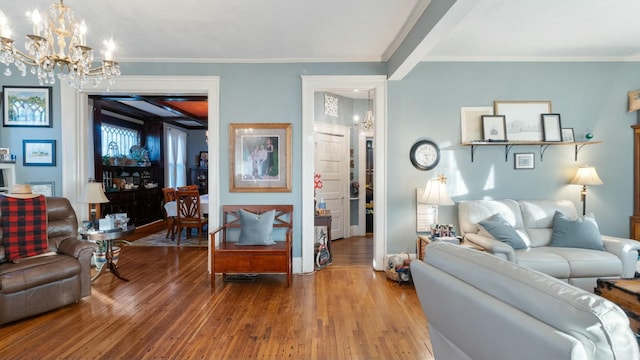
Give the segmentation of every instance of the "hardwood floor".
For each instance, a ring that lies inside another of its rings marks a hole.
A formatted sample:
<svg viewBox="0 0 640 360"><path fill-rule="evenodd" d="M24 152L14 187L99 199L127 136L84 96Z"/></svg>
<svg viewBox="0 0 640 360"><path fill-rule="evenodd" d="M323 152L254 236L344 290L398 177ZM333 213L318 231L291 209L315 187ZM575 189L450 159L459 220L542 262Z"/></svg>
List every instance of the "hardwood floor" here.
<svg viewBox="0 0 640 360"><path fill-rule="evenodd" d="M367 264L361 265L340 249L354 247L363 252L371 242L371 238L353 238L333 241L334 264L309 275L294 275L292 287L287 288L285 275L263 275L255 277L253 282L223 282L219 276L215 288L211 287L206 269L207 253L206 248L154 247L123 247L119 264L120 273L131 281L125 283L106 272L93 283L92 295L75 304L44 314L0 327L0 358L7 359L372 359L433 359L426 321L413 287L388 281L382 272L372 271L370 260L359 260Z"/></svg>

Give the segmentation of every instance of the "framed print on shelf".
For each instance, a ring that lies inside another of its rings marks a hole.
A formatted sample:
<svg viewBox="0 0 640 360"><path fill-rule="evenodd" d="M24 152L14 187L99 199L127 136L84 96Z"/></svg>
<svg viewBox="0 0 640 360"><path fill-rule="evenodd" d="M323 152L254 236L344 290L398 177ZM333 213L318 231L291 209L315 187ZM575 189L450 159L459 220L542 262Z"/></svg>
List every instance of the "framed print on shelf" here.
<svg viewBox="0 0 640 360"><path fill-rule="evenodd" d="M534 153L514 153L514 169L534 169L534 164L535 158Z"/></svg>
<svg viewBox="0 0 640 360"><path fill-rule="evenodd" d="M52 127L52 111L51 106L52 100L51 87L23 87L3 86L3 127Z"/></svg>
<svg viewBox="0 0 640 360"><path fill-rule="evenodd" d="M47 197L50 197L55 196L55 191L54 182L52 181L46 181L44 182L30 182L31 188L33 194L41 194Z"/></svg>
<svg viewBox="0 0 640 360"><path fill-rule="evenodd" d="M23 140L23 166L56 166L56 140Z"/></svg>
<svg viewBox="0 0 640 360"><path fill-rule="evenodd" d="M562 141L565 142L575 142L574 131L574 129L572 128L562 128Z"/></svg>
<svg viewBox="0 0 640 360"><path fill-rule="evenodd" d="M541 114L547 114L552 112L551 107L551 101L510 101L496 100L494 103L494 115L505 115L507 140L512 141L542 141L543 137L541 125Z"/></svg>
<svg viewBox="0 0 640 360"><path fill-rule="evenodd" d="M230 192L291 192L291 167L292 127L290 123L232 123L229 128L230 158Z"/></svg>
<svg viewBox="0 0 640 360"><path fill-rule="evenodd" d="M483 135L484 133L483 140L486 141L506 141L507 139L506 135L505 116L503 115L482 115Z"/></svg>
<svg viewBox="0 0 640 360"><path fill-rule="evenodd" d="M470 143L474 141L481 140L483 135L482 120L482 115L493 115L493 109L490 105L486 107L461 107L461 143Z"/></svg>
<svg viewBox="0 0 640 360"><path fill-rule="evenodd" d="M551 142L561 142L562 138L561 125L560 114L541 114L542 123L543 129L544 141Z"/></svg>
<svg viewBox="0 0 640 360"><path fill-rule="evenodd" d="M11 161L11 156L10 149L8 148L0 148L0 161Z"/></svg>

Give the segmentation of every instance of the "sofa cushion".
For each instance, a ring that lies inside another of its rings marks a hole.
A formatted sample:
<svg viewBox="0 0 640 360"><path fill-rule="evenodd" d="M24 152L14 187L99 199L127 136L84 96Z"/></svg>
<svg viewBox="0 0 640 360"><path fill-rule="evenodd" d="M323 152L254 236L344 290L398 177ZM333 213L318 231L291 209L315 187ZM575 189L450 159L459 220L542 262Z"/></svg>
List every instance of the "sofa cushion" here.
<svg viewBox="0 0 640 360"><path fill-rule="evenodd" d="M239 211L241 227L240 233L238 241L238 245L271 245L276 244L272 237L273 229L273 225L275 217L275 210L268 211L261 214L257 214L241 209Z"/></svg>
<svg viewBox="0 0 640 360"><path fill-rule="evenodd" d="M625 313L613 303L601 297L572 286L552 277L480 252L445 243L438 244L434 243L428 246L425 256L426 262L471 285L529 315L574 337L581 342L592 359L637 358L638 346L629 327L629 321Z"/></svg>
<svg viewBox="0 0 640 360"><path fill-rule="evenodd" d="M599 251L590 249L576 248L554 247L545 247L537 248L550 254L554 254L560 256L566 260L568 264L570 273L570 278L607 277L619 277L622 272L622 265L618 257L613 254L603 251Z"/></svg>
<svg viewBox="0 0 640 360"><path fill-rule="evenodd" d="M37 255L48 251L47 232L47 210L45 196L40 196L28 199L0 196L0 207L1 215L2 235L5 247L6 259L10 261L17 259Z"/></svg>
<svg viewBox="0 0 640 360"><path fill-rule="evenodd" d="M516 251L516 262L520 265L549 275L559 279L568 279L571 274L570 266L566 258L554 252L547 251L547 247L535 247Z"/></svg>
<svg viewBox="0 0 640 360"><path fill-rule="evenodd" d="M604 251L603 242L597 225L593 216L585 216L576 220L572 220L560 212L556 210L553 220L553 229L550 246L557 247L582 248Z"/></svg>
<svg viewBox="0 0 640 360"><path fill-rule="evenodd" d="M25 259L17 263L8 263L0 264L0 292L3 294L10 294L33 288L38 286L73 277L81 273L81 263L75 258L70 256L58 254L58 255Z"/></svg>
<svg viewBox="0 0 640 360"><path fill-rule="evenodd" d="M513 227L509 224L507 220L498 213L478 223L490 236L509 245L515 250L528 248L526 244L521 238Z"/></svg>

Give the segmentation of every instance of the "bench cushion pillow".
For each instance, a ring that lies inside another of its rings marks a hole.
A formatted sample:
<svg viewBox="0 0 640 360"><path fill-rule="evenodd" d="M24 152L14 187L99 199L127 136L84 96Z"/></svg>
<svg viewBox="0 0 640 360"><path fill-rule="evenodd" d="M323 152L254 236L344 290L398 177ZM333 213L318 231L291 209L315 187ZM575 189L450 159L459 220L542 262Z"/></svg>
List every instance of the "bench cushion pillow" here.
<svg viewBox="0 0 640 360"><path fill-rule="evenodd" d="M498 213L489 218L479 222L478 225L494 238L509 245L515 250L528 248L526 244L518 234L513 226L510 225L507 220Z"/></svg>
<svg viewBox="0 0 640 360"><path fill-rule="evenodd" d="M556 211L553 219L553 229L550 246L559 247L582 248L598 250L604 251L603 242L596 222L594 217L589 215L573 220L569 218L559 211Z"/></svg>
<svg viewBox="0 0 640 360"><path fill-rule="evenodd" d="M241 209L239 210L241 227L240 233L238 241L238 245L273 245L275 242L272 237L274 218L275 220L275 210L268 211L261 214L252 213Z"/></svg>

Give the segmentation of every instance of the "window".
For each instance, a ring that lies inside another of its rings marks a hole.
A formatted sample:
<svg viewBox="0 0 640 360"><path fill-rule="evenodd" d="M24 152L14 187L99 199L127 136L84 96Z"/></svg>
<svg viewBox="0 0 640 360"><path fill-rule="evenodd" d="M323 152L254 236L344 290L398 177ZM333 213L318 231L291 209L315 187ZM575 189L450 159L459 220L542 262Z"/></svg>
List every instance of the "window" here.
<svg viewBox="0 0 640 360"><path fill-rule="evenodd" d="M102 152L102 156L109 155L107 156L127 155L132 146L140 144L140 135L138 130L118 126L104 123L101 126Z"/></svg>

